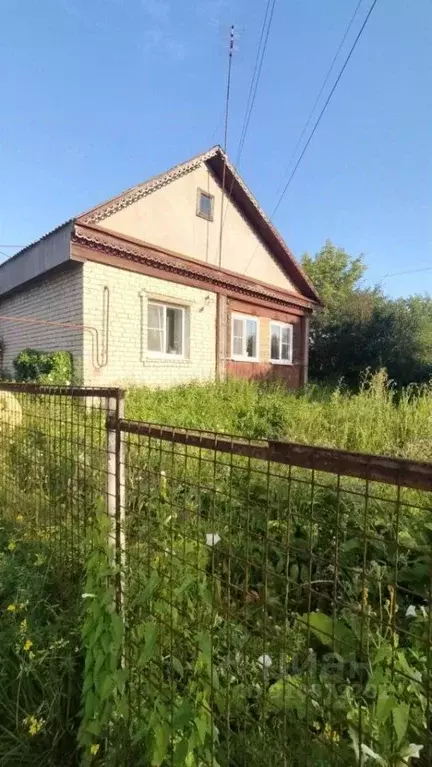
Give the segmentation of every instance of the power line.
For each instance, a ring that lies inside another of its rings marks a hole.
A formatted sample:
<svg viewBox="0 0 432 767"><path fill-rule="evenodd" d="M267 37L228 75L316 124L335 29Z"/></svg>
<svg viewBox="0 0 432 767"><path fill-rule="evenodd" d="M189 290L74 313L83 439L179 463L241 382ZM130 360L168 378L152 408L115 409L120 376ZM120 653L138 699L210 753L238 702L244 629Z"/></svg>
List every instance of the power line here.
<svg viewBox="0 0 432 767"><path fill-rule="evenodd" d="M254 68L251 80L246 107L244 119L239 142L239 147L235 163L235 169L237 170L239 165L255 101L263 65L264 58L266 51L276 3L276 0L268 0L258 45ZM221 223L221 233L220 237L222 238L222 230L225 224L228 211L228 206L227 204ZM235 176L233 175L231 182L228 196L231 198L235 181ZM225 174L222 182L225 183Z"/></svg>
<svg viewBox="0 0 432 767"><path fill-rule="evenodd" d="M377 3L377 0L373 0L372 4L360 29L353 43L331 90L317 118L300 155L294 167L270 216L271 222L280 205L289 187L300 164L323 117L333 95L352 56L363 32ZM256 247L244 271L245 275L257 251Z"/></svg>
<svg viewBox="0 0 432 767"><path fill-rule="evenodd" d="M0 248L9 248L13 249L16 248L23 248L26 246L24 245L18 245L4 244L0 244Z"/></svg>
<svg viewBox="0 0 432 767"><path fill-rule="evenodd" d="M406 275L428 271L432 271L432 266L428 267L413 269L405 270L397 272L389 273L385 274L380 277L374 279L380 281L392 277L402 275ZM370 280L373 278L369 278Z"/></svg>
<svg viewBox="0 0 432 767"><path fill-rule="evenodd" d="M318 94L304 126L299 137L287 166L287 169L289 169L296 156L304 136L323 93L328 82L337 60L350 31L361 4L362 4L363 0L358 0L357 4L338 47L335 53L330 66L327 72ZM282 183L276 194L277 196L282 188Z"/></svg>
<svg viewBox="0 0 432 767"><path fill-rule="evenodd" d="M253 72L250 85L243 124L239 142L239 147L236 162L236 168L238 167L243 150L248 129L256 97L261 75L262 69L275 9L276 0L268 0L261 30Z"/></svg>
<svg viewBox="0 0 432 767"><path fill-rule="evenodd" d="M301 153L285 185L277 203L272 213L273 218L280 205L289 187L300 164L306 152L317 129L335 91L350 60L377 3L377 0L373 0L372 4L362 25L353 43L336 80L317 118Z"/></svg>

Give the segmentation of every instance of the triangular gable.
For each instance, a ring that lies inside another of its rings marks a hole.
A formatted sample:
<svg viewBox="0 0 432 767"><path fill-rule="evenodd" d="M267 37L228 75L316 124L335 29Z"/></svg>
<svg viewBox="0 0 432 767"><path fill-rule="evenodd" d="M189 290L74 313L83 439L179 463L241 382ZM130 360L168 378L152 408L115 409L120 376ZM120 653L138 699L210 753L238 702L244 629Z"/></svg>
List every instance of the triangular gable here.
<svg viewBox="0 0 432 767"><path fill-rule="evenodd" d="M314 302L321 303L315 290L279 234L259 206L221 148L217 146L207 152L197 156L89 210L76 219L77 223L87 223L150 243L216 265L219 255L220 215L208 226L206 222L189 218L196 199L197 187L213 194L225 184L222 267L278 287L283 290L299 292Z"/></svg>

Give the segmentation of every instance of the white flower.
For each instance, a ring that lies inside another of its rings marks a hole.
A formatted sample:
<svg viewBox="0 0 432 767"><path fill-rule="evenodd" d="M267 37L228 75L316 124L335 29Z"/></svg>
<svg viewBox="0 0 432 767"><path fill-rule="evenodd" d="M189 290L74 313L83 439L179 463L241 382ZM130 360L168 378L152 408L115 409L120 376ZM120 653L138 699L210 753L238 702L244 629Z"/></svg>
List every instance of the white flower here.
<svg viewBox="0 0 432 767"><path fill-rule="evenodd" d="M206 544L211 547L212 546L217 545L221 539L220 535L217 533L209 533L207 534L206 535Z"/></svg>
<svg viewBox="0 0 432 767"><path fill-rule="evenodd" d="M82 594L82 599L90 599L95 598L95 594L91 593L88 593L86 592Z"/></svg>
<svg viewBox="0 0 432 767"><path fill-rule="evenodd" d="M357 733L354 729L350 727L349 732L351 738L352 744L353 749L355 753L358 762L360 759L360 749L362 755L366 758L360 760L362 764L370 758L376 761L381 765L385 765L387 763L380 756L369 747L367 745L363 744L359 747L358 737Z"/></svg>
<svg viewBox="0 0 432 767"><path fill-rule="evenodd" d="M416 617L416 607L413 605L409 605L405 613L406 617Z"/></svg>
<svg viewBox="0 0 432 767"><path fill-rule="evenodd" d="M361 747L361 751L363 755L367 758L370 758L376 761L380 764L385 765L386 763L379 755L366 745L362 743Z"/></svg>
<svg viewBox="0 0 432 767"><path fill-rule="evenodd" d="M272 664L272 660L270 656L267 654L263 654L258 658L258 662L260 666L264 669L270 668Z"/></svg>
<svg viewBox="0 0 432 767"><path fill-rule="evenodd" d="M402 761L397 763L400 765L408 765L411 758L420 758L420 752L424 746L411 743L401 750L400 756Z"/></svg>

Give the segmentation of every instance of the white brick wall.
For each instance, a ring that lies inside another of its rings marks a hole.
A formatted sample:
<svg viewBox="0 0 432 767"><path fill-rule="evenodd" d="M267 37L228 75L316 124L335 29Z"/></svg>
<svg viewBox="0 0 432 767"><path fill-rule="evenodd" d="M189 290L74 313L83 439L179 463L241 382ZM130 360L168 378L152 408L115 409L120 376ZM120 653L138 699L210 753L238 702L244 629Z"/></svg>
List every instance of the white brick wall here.
<svg viewBox="0 0 432 767"><path fill-rule="evenodd" d="M63 272L50 275L44 280L23 288L9 297L0 298L0 315L61 322L82 323L82 266L78 264L71 264ZM76 373L80 376L80 362L82 357L83 335L82 331L68 328L16 322L0 319L0 336L4 343L3 368L13 373L13 360L21 350L29 347L42 351L66 350L72 353L76 367Z"/></svg>
<svg viewBox="0 0 432 767"><path fill-rule="evenodd" d="M104 287L109 289L109 302L108 364L98 369L89 333L84 333L84 384L97 386L102 384L123 385L138 383L150 386L166 387L196 380L208 380L215 377L216 334L216 295L211 292L87 261L83 268L83 323L98 330L100 341L100 358L105 345L104 314ZM188 315L188 351L186 360L152 359L147 353L147 302L149 297L185 304Z"/></svg>

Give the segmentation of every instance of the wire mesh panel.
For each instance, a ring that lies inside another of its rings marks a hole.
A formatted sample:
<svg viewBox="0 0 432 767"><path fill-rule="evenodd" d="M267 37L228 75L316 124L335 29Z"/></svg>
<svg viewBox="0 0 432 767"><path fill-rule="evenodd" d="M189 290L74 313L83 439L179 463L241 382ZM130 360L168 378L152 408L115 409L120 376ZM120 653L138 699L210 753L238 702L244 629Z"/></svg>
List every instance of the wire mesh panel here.
<svg viewBox="0 0 432 767"><path fill-rule="evenodd" d="M49 544L52 556L57 556L65 567L79 565L88 521L97 506L105 503L107 463L106 416L107 398L113 391L25 385L0 384L0 512L3 522L14 527L19 535L35 535Z"/></svg>
<svg viewBox="0 0 432 767"><path fill-rule="evenodd" d="M81 763L86 754L86 742L79 732L89 699L94 698L98 680L93 677L84 702L83 691L90 657L84 619L88 614L87 586L90 581L92 561L101 556L97 548L95 520L109 512L114 517L117 503L115 473L116 459L112 436L106 429L107 409L120 399L117 391L29 385L0 384L0 723L0 763L7 765L24 764L73 766ZM111 541L113 525L106 526ZM94 609L99 611L99 602L93 599ZM105 574L109 564L104 561Z"/></svg>
<svg viewBox="0 0 432 767"><path fill-rule="evenodd" d="M128 679L129 729L137 750L130 752L130 764L183 765L291 765L431 764L430 716L431 654L431 547L432 473L429 465L274 443L250 443L225 437L122 421L126 492L124 557L125 665Z"/></svg>

